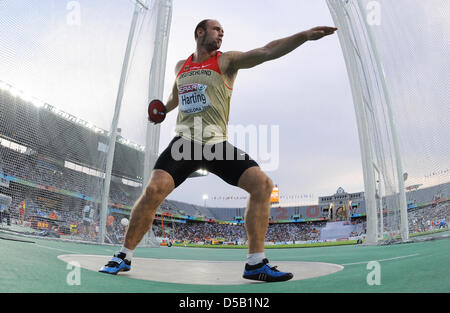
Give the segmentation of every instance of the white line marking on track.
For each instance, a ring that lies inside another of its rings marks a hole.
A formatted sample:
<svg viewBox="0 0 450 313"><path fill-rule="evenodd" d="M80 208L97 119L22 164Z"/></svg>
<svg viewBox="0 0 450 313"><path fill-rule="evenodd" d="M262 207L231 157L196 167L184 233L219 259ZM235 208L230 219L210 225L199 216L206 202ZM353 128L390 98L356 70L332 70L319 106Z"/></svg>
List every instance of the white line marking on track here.
<svg viewBox="0 0 450 313"><path fill-rule="evenodd" d="M76 254L78 253L78 252L67 250L55 248L41 245L37 244L35 244L35 245L40 247L49 249L54 250L65 252Z"/></svg>
<svg viewBox="0 0 450 313"><path fill-rule="evenodd" d="M345 266L361 264L366 264L371 261L376 261L380 262L394 260L400 259L417 256L421 254L416 253L418 254L414 254L402 256L391 258L376 260L372 260L360 262L351 263L341 264L341 265Z"/></svg>

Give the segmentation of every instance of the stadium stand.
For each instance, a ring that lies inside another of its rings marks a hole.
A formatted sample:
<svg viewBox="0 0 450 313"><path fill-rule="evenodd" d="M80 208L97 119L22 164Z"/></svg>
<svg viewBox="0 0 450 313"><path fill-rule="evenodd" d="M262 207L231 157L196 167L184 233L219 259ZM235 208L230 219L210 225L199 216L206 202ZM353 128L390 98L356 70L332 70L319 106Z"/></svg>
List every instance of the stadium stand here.
<svg viewBox="0 0 450 313"><path fill-rule="evenodd" d="M46 234L53 230L53 235L86 240L95 240L98 231L99 213L99 196L104 183L100 173L105 154L99 147L107 143L107 132L99 129L86 127L85 123L48 105L37 107L19 97L12 96L9 92L0 89L0 193L12 202L0 206L0 226L19 231ZM246 207L214 208L166 199L159 208L154 228L156 236L167 236L174 240L196 242L208 242L220 237L225 242L247 242L243 220ZM125 228L119 221L130 214L130 210L141 191L141 178L144 156L142 149L131 143L127 143L119 137L115 151L115 160L129 160L125 162L114 161L110 195L110 210L111 222L107 229L109 243L119 243L123 240ZM301 242L321 239L321 233L327 224L326 206L288 206L276 205L271 208L269 228L267 234L267 242ZM417 232L446 227L450 216L450 183L414 190L407 192L410 232ZM359 236L365 234L365 205L363 201L352 208L349 229L345 236ZM83 218L83 209L89 200L94 211L94 216L88 237L80 235ZM165 221L164 234L161 225L161 218ZM322 232L322 240L331 239L325 238ZM385 205L390 202L386 198Z"/></svg>

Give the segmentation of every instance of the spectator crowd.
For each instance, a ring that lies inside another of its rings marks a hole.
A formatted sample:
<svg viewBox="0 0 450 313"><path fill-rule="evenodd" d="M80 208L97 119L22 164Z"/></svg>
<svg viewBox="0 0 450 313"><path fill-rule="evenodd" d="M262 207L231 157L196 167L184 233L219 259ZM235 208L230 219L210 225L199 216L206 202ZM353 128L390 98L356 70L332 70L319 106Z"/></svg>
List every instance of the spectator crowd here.
<svg viewBox="0 0 450 313"><path fill-rule="evenodd" d="M201 222L189 222L185 223L170 223L164 227L164 235L161 227L154 227L155 236L169 238L172 240L194 242L209 242L215 239L221 239L225 242L236 243L243 243L247 242L247 235L243 224L224 224ZM266 237L266 242L287 243L312 240L318 240L320 236L320 229L326 225L324 220L319 222L315 222L279 224L275 223L269 225Z"/></svg>
<svg viewBox="0 0 450 313"><path fill-rule="evenodd" d="M39 190L33 187L21 187L12 198L12 202L9 206L0 208L0 223L8 226L12 224L28 226L32 226L36 219L62 221L66 227L65 232L59 231L64 235L77 235L84 239L94 240L98 234L99 218L99 209L98 204L90 202L93 213L87 222L84 210L85 201L80 199L76 207L57 208L58 206L48 207L37 201ZM40 185L45 192L50 193L51 188L55 188L78 193L84 196L97 197L101 194L102 182L101 178L90 175L41 160L34 155L21 154L0 147L2 155L0 159L0 171L6 176L10 175ZM170 223L166 226L164 234L162 228L155 225L155 236L160 237L166 236L174 240L197 242L210 241L215 238L219 238L226 242L238 242L243 243L247 241L244 224L227 224L191 221L185 223ZM411 233L422 232L436 229L447 228L450 215L450 200L408 210L409 228ZM320 231L325 226L326 220L317 222L287 223L282 224L274 223L269 225L265 241L280 242L294 242L320 239ZM115 203L123 205L132 205L137 197L139 188L135 188L112 181L110 195L110 199ZM110 243L119 243L123 241L126 228L119 222L124 215L118 214L114 217L111 213L108 222L107 233ZM198 207L181 204L173 204L165 201L161 207L162 212L202 216L206 212L201 212ZM365 218L351 220L358 225L352 235L359 236L365 233L366 227ZM37 190L34 195L27 194L27 190Z"/></svg>

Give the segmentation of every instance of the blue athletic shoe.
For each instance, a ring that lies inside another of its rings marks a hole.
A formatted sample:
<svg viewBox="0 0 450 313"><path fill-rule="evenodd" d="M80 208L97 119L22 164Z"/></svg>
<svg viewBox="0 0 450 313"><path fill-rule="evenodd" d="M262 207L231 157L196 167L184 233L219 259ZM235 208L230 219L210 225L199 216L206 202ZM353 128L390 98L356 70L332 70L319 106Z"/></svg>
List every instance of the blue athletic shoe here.
<svg viewBox="0 0 450 313"><path fill-rule="evenodd" d="M281 272L277 270L277 266L270 266L268 259L263 259L262 263L257 264L253 265L246 264L243 276L243 278L247 279L254 280L269 282L276 282L285 281L289 280L293 278L293 274L286 272Z"/></svg>
<svg viewBox="0 0 450 313"><path fill-rule="evenodd" d="M129 271L131 268L131 261L125 259L126 254L124 253L116 253L112 259L104 266L98 271L101 272L115 275L120 272L123 271Z"/></svg>

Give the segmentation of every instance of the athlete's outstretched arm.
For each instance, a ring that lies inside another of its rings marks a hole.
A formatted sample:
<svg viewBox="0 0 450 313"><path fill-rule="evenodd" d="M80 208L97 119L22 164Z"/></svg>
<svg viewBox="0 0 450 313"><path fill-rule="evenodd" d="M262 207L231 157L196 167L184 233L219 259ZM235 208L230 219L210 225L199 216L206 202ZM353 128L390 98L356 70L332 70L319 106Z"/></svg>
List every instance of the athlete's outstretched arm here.
<svg viewBox="0 0 450 313"><path fill-rule="evenodd" d="M236 71L240 69L248 69L268 61L279 58L291 52L306 42L312 40L317 40L329 35L333 35L337 28L324 26L319 26L306 31L301 32L291 36L270 42L266 46L245 52L227 52L228 68L232 71Z"/></svg>

